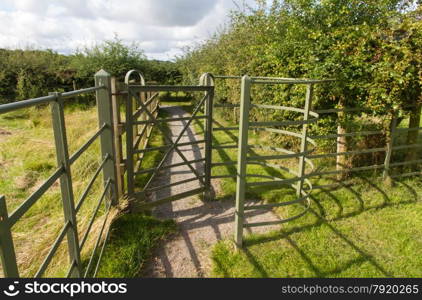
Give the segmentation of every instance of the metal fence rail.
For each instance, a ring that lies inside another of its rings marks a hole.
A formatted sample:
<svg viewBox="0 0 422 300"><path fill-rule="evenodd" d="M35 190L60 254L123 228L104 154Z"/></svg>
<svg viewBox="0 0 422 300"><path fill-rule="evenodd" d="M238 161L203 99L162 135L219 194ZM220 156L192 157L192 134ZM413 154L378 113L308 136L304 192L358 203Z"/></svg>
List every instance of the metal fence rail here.
<svg viewBox="0 0 422 300"><path fill-rule="evenodd" d="M317 189L338 186L338 183L323 185L312 185L311 181L331 175L336 175L348 173L364 172L370 170L382 170L384 179L421 175L421 171L416 171L398 174L390 169L406 166L421 164L422 159L416 159L396 162L396 152L412 149L422 149L422 144L416 143L408 145L397 144L397 137L403 133L422 130L422 127L404 128L397 128L397 111L392 112L392 125L390 130L371 130L351 131L321 135L312 135L309 131L318 127L318 120L325 115L347 113L367 113L372 111L367 108L355 107L311 110L313 90L313 85L332 82L334 80L312 80L308 79L226 76L213 76L213 79L241 80L241 89L240 104L226 103L216 103L213 108L232 108L235 116L235 110L240 108L240 124L236 126L218 127L212 130L226 132L239 131L239 142L234 144L216 145L212 149L219 150L237 149L238 156L237 160L213 163L212 167L228 166L237 164L237 174L217 175L212 178L237 178L236 194L235 235L235 240L238 246L242 245L243 228L248 227L275 224L293 220L296 216L275 222L261 222L257 224L244 224L244 210L277 207L297 203L303 203L306 210L309 205L309 191ZM307 89L304 108L251 103L251 86L254 84L264 85L268 84L275 85L305 85ZM290 185L297 190L297 200L272 204L244 206L246 188L250 186L279 186L282 185ZM319 142L324 140L328 141L333 139L371 136L375 136L385 135L390 137L384 147L379 147L359 149L351 149L329 153L318 151ZM249 145L248 140L248 133L251 130L285 135L300 139L301 144L298 152L278 147L267 147L260 145ZM381 164L376 164L360 166L341 166L337 164L335 169L316 169L313 160L335 158L346 156L372 154L383 153L385 161ZM266 121L250 120L249 112L252 108L258 109L288 111L298 113L304 116L299 120ZM246 173L246 165L259 163L263 166L286 172L295 177L283 179L270 176L261 176L260 180L251 182L248 178L254 178L258 175ZM298 170L293 170L280 163L284 159L298 159ZM267 154L262 155L249 154L250 150L259 148ZM308 186L304 195L303 184ZM280 154L268 154L269 152L280 152ZM301 132L294 131L300 126ZM305 172L306 163L310 168ZM269 161L277 161L277 163L269 163ZM310 150L308 145L314 146Z"/></svg>
<svg viewBox="0 0 422 300"><path fill-rule="evenodd" d="M114 165L115 153L113 138L113 119L111 103L111 76L102 69L95 76L95 87L88 88L64 93L52 93L48 96L25 100L4 105L0 105L0 113L4 113L41 104L50 104L52 113L52 122L57 162L58 167L46 181L16 209L8 215L5 196L0 196L0 257L5 277L19 277L19 271L11 232L14 225L43 195L53 184L56 180L60 179L61 196L63 205L64 225L43 261L36 272L35 277L42 277L58 249L61 242L67 237L67 242L70 265L67 277L84 277L81 259L81 251L87 239L101 204L105 202L106 210L106 216L103 224L103 228L112 204L118 201L117 195L116 176ZM96 92L99 126L98 131L83 144L76 152L69 156L64 115L64 100L81 94ZM72 182L71 165L98 139L100 140L102 162L94 174L75 206ZM78 213L100 172L103 172L104 190L81 242L79 243L77 223ZM97 242L90 257L94 257L103 234L102 230L97 238ZM106 239L104 239L102 250L98 259L97 266L100 262ZM89 268L91 264L91 259L84 276L90 276Z"/></svg>
<svg viewBox="0 0 422 300"><path fill-rule="evenodd" d="M315 150L307 148L309 144L315 145L315 141L308 136L308 125L316 122L319 117L318 113L311 111L311 106L313 95L313 84L329 82L331 80L319 80L275 78L268 78L243 76L241 84L240 116L239 133L236 194L235 223L235 242L238 247L241 247L243 242L243 228L248 227L263 226L283 223L291 221L304 215L310 207L310 201L309 196L312 189L312 184L306 177L305 168L308 163L312 170L314 166L308 155ZM253 205L246 209L264 209L295 204L303 204L303 210L299 214L277 221L265 222L245 223L245 196L247 187L256 186L286 186L290 186L296 190L297 199L291 201L274 204ZM302 84L306 85L306 94L304 107L300 108L270 105L251 104L251 86L254 84ZM276 133L286 134L295 138L299 138L301 142L299 152L295 152L287 149L276 147L267 147L260 145L249 145L248 132L253 129L264 130L268 129ZM251 174L247 172L247 164L263 162L263 165L270 165L269 161L283 159L291 159L298 158L298 168L297 170L272 164L272 167L286 172L295 177L285 178L271 176ZM268 110L274 110L291 111L299 113L304 117L301 120L289 121L250 122L249 111L253 107ZM259 155L255 154L251 155L247 151L252 148L256 148L273 152L280 152L284 154L270 155ZM301 134L285 129L278 128L294 125L299 125L303 128ZM253 178L258 177L268 181L249 181L248 178ZM307 188L303 188L306 184Z"/></svg>
<svg viewBox="0 0 422 300"><path fill-rule="evenodd" d="M364 149L354 150L344 152L326 153L321 153L310 155L307 158L318 159L331 158L341 156L358 155L372 153L384 153L385 157L383 164L372 165L359 167L346 167L335 170L326 170L322 172L314 172L308 175L309 178L314 177L321 177L321 176L372 170L383 170L383 178L396 178L417 175L417 172L397 174L391 174L391 168L410 165L416 165L421 163L421 159L403 161L401 162L392 162L395 152L408 149L415 148L422 149L422 144L400 145L396 145L397 139L400 135L402 133L413 131L418 131L422 130L422 127L404 128L397 128L397 115L398 111L394 111L392 114L392 126L388 133L384 130L359 131L355 132L349 132L341 134L334 134L311 136L314 140L325 140L336 139L340 137L349 137L389 135L390 139L384 147ZM368 109L362 108L345 108L341 109L315 110L321 115L334 113L351 112L359 113L368 111ZM319 186L315 186L314 189L319 189ZM327 186L323 186L320 188L324 188Z"/></svg>

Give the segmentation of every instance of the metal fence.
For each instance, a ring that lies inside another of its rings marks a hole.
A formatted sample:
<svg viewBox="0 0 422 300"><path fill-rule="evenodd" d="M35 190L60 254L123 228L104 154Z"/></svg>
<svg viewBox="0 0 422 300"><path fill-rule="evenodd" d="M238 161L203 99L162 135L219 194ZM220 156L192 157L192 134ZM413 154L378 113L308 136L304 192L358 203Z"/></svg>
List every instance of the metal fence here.
<svg viewBox="0 0 422 300"><path fill-rule="evenodd" d="M331 80L307 80L284 78L253 77L243 76L241 83L240 114L237 171L235 218L235 242L238 247L242 247L243 239L243 229L247 227L264 226L288 222L303 216L311 206L309 197L313 187L311 181L305 176L305 169L307 164L314 170L314 165L308 156L315 148L309 149L308 144L317 145L308 135L308 125L317 121L319 117L318 113L311 111L314 85L328 82ZM257 85L264 84L288 84L295 85L302 84L306 85L306 92L304 108L257 104L251 102L251 88L253 84ZM245 196L247 187L260 186L278 186L281 185L288 185L295 189L298 197L294 200L277 203L245 206ZM244 210L268 209L297 203L304 205L303 211L297 215L275 221L249 223L245 222ZM300 148L299 152L280 147L271 147L260 144L250 145L249 140L249 133L250 129L266 131L278 134L287 135L300 140ZM287 111L298 113L302 116L302 120L274 121L259 121L251 122L249 114L252 107L260 109ZM289 178L258 174L251 174L247 172L247 165L257 165L282 171L294 176ZM297 170L284 166L272 163L270 161L297 158L298 162ZM258 149L278 154L265 155L250 154L250 149ZM303 127L301 133L295 132L281 128L295 125ZM247 178L259 178L265 181L251 181Z"/></svg>
<svg viewBox="0 0 422 300"><path fill-rule="evenodd" d="M116 171L114 166L115 156L115 151L113 139L113 117L111 95L111 77L106 71L102 70L95 74L95 86L65 93L51 93L47 96L25 100L8 104L0 105L0 114L42 104L50 104L57 162L57 168L48 179L17 208L9 215L7 211L6 200L4 196L0 196L0 255L5 277L19 277L19 273L12 236L12 228L15 224L43 195L53 185L56 180L60 180L61 195L63 206L64 224L60 232L37 271L34 277L42 277L64 238L67 237L67 243L70 265L66 277L81 277L91 275L95 276L103 254L107 233L99 253L95 269L93 264L95 255L100 245L110 209L112 205L118 202L117 192ZM96 101L98 112L98 119L99 127L95 134L91 137L73 154L69 155L66 131L64 109L64 103L75 96L96 92ZM71 168L77 159L98 139L100 140L101 150L101 163L80 197L76 203L73 192ZM104 189L93 212L85 232L80 241L77 226L78 213L95 181L101 172L103 173ZM81 252L87 240L99 210L103 202L106 208L105 217L87 266L83 268L81 261Z"/></svg>
<svg viewBox="0 0 422 300"><path fill-rule="evenodd" d="M373 170L382 172L382 177L386 179L421 175L420 170L409 172L393 169L412 165L416 167L422 163L422 159L401 160L397 152L412 149L418 150L422 149L422 144L417 142L413 144L399 143L398 138L401 134L411 131L421 131L422 127L402 128L397 127L397 110L391 113L391 126L389 130L382 129L376 130L351 130L345 127L343 132L321 135L311 134L321 126L317 123L327 115L334 114L338 117L342 114L372 112L364 108L345 108L313 109L314 85L328 83L333 80L312 80L306 79L235 76L212 76L214 80L232 80L241 82L241 92L239 104L218 103L219 94L214 108L233 109L234 118L236 123L238 118L240 123L232 126L214 128L213 131L231 131L238 134L238 142L229 145L213 146L216 150L223 151L232 149L237 151L237 160L212 163L213 167L237 165L237 169L230 172L226 175L211 176L215 178L236 178L235 242L238 246L242 246L243 234L243 228L247 227L277 224L291 221L304 215L310 206L309 196L312 190L341 187L345 180L334 179L334 183L324 184L317 184L320 179L333 181L332 175L346 175ZM275 85L306 86L306 91L302 107L272 105L251 102L251 90L253 85ZM258 186L272 187L289 186L295 190L298 197L294 200L268 204L246 204L246 191L248 187L260 187ZM268 222L250 223L245 223L244 210L269 209L298 203L303 207L303 211L297 215L291 216L281 220ZM341 144L345 138L362 137L375 137L386 136L386 141L382 147L368 148L360 147L343 151L339 148L333 152L328 152L320 147L322 141L333 141L334 146ZM249 134L251 130L255 132L262 131L278 135L286 136L299 141L298 152L291 148L286 149L276 145L266 146L260 145L251 145L249 141ZM274 111L284 111L297 113L300 117L293 120L283 120L255 121L251 119L250 109L257 109L266 111L265 115L271 117ZM383 160L382 164L343 165L337 161L339 157L359 156L364 154L381 154ZM247 165L256 165L275 170L290 176L283 178L259 174L251 174L247 172ZM318 163L330 159L337 159L334 164L322 167ZM296 159L297 167L293 167L288 163L283 163L287 159ZM264 155L255 154L255 150L260 150Z"/></svg>
<svg viewBox="0 0 422 300"><path fill-rule="evenodd" d="M67 236L68 252L71 263L66 277L79 277L96 276L99 268L110 230L106 225L110 210L124 196L131 200L142 201L145 207L151 207L165 202L177 200L190 195L202 193L208 197L210 191L211 135L213 87L208 84L210 79L205 74L198 86L169 86L147 85L142 74L136 70L129 71L126 75L124 83L119 83L102 69L95 76L95 87L62 93L51 93L47 96L0 105L0 114L42 104L50 104L52 112L52 123L58 167L49 178L12 213L8 214L5 197L0 195L0 256L5 277L19 277L19 273L12 235L12 227L60 178L61 196L63 204L64 224L62 228L36 273L35 277L42 277L63 240ZM200 161L204 163L204 175L199 175L192 165L200 160L184 162L202 183L200 188L151 203L146 203L146 194L184 182L173 183L159 187L150 187L153 178L160 170L181 165L164 166L165 157L173 150L184 156L177 147L200 143L205 143L205 155ZM98 113L99 129L75 153L69 155L64 117L64 102L71 98L79 95L96 92L96 101ZM159 119L159 94L163 91L203 92L204 95L190 117L185 118ZM72 184L71 165L98 139L100 139L101 149L101 163L83 192L79 200L75 202ZM102 171L103 175L104 189L80 241L77 225L78 214L94 183ZM86 268L81 261L81 252L87 241L102 203L106 206L105 216ZM192 122L192 120L205 120L205 140L189 143L179 143L180 138ZM178 121L182 119L188 121L179 137L174 141L168 136L161 123ZM166 154L155 168L145 168L142 163L146 153L166 149ZM147 148L154 127L160 129L167 143L164 147ZM150 178L144 187L136 187L136 176L141 174L149 174ZM202 108L205 108L205 115L197 115Z"/></svg>
<svg viewBox="0 0 422 300"><path fill-rule="evenodd" d="M244 227L261 226L287 222L303 216L310 206L310 194L312 190L327 188L334 185L313 185L312 178L345 173L372 170L383 170L384 178L420 175L420 171L397 174L391 172L391 168L421 164L422 159L396 162L392 160L394 151L422 148L422 144L400 145L395 144L396 137L403 132L418 131L422 128L397 128L397 116L394 112L388 142L385 147L328 153L317 152L318 140L328 140L349 137L379 135L385 132L378 130L339 133L324 135L310 135L310 126L316 124L322 115L365 110L353 108L311 110L315 84L325 84L331 80L319 80L238 76L214 76L208 73L201 76L199 86L169 86L147 85L140 71L132 70L127 73L124 83L120 84L103 70L95 74L95 87L63 93L51 93L47 96L0 105L0 114L28 107L49 103L51 107L57 164L57 168L46 181L13 212L8 214L5 197L0 195L0 255L5 277L19 277L19 273L12 235L12 227L43 195L59 178L63 205L64 225L36 273L36 277L42 277L61 244L66 236L70 263L67 277L95 276L99 268L109 233L106 224L111 207L117 204L123 195L139 200L148 208L203 192L206 200L211 198L211 178L236 178L235 239L237 245L242 246ZM95 134L73 154L69 155L64 118L64 103L70 98L95 91L99 126ZM201 184L199 188L152 202L147 202L146 195L152 192L187 182L181 181L158 187L150 186L154 178L162 169L187 165L195 176L192 180L199 180ZM295 107L252 103L251 98L251 85L281 85L306 85L304 107ZM98 138L101 145L101 163L77 202L73 196L71 166ZM159 106L158 93L165 91L200 92L204 94L189 117L173 118L158 118ZM286 202L245 206L246 187L290 185L296 191L297 199ZM385 153L384 164L354 167L339 166L334 170L320 170L315 167L315 160L379 152ZM297 215L273 222L245 223L244 210L269 209L292 204L302 204L304 209ZM95 181L103 172L103 191L80 242L77 224L78 213ZM298 139L300 146L298 151L277 146L251 145L249 141L249 130L262 131ZM215 82L217 80L241 80L240 104L221 104L213 102ZM82 267L81 252L86 242L102 203L106 206L105 217L86 268ZM251 109L294 112L301 116L296 120L251 121L249 114ZM227 108L239 109L239 125L214 127L213 109ZM181 136L193 121L204 120L204 139L190 143L180 143ZM204 143L204 158L189 162L177 147ZM213 133L217 131L238 131L238 142L228 145L213 145ZM259 174L247 174L247 165L256 165L281 171L294 177L284 178ZM174 140L168 136L161 124L182 120L187 121L178 137ZM152 168L142 168L145 154L152 151L166 151L158 165ZM212 150L224 151L237 148L237 159L213 163ZM147 148L154 126L159 129L166 142L164 146ZM238 170L230 174L212 176L211 168L236 165ZM176 151L184 161L180 164L165 166L164 162L171 151ZM150 174L148 182L140 191L136 189L135 175ZM285 159L297 159L297 167L293 168L276 163ZM204 162L204 174L199 174L192 163ZM264 151L265 155L259 155L250 150ZM139 82L130 80L135 74ZM247 178L259 179L251 181ZM204 113L199 115L202 108Z"/></svg>
<svg viewBox="0 0 422 300"><path fill-rule="evenodd" d="M116 153L116 168L119 191L119 196L123 196L127 193L131 195L134 193L135 179L135 175L141 168L147 146L152 134L153 126L151 122L152 118L157 118L159 110L159 93L148 91L137 92L134 96L129 93L130 85L138 85L145 86L146 82L142 73L137 70L130 70L125 77L124 83L118 83L114 78L112 81L112 101L114 116L114 133ZM131 80L134 76L138 78L134 80ZM122 141L125 137L126 141Z"/></svg>
<svg viewBox="0 0 422 300"><path fill-rule="evenodd" d="M352 165L342 165L338 162L335 170L328 170L319 172L315 172L308 174L308 178L313 177L320 177L328 175L334 175L354 173L363 171L376 170L382 171L382 177L385 179L405 177L421 175L421 171L403 172L399 170L392 170L395 168L408 166L412 166L416 167L422 163L422 159L417 159L397 161L397 157L393 154L411 149L418 150L422 149L422 144L417 142L412 144L403 143L399 144L398 138L402 134L412 131L421 131L422 127L399 128L397 120L399 111L395 110L390 113L391 123L391 127L387 130L371 130L355 131L347 130L347 132L324 135L313 135L310 137L316 141L327 140L337 140L340 138L371 137L376 139L382 136L387 137L385 144L381 147L342 151L338 151L333 153L320 153L308 155L309 159L321 159L356 156L364 154L383 154L384 159L382 164L377 164L355 167ZM328 114L355 113L359 114L366 112L370 112L370 110L363 108L340 108L338 109L327 109L315 110L321 117ZM340 185L337 183L315 186L314 189L320 189L334 187Z"/></svg>

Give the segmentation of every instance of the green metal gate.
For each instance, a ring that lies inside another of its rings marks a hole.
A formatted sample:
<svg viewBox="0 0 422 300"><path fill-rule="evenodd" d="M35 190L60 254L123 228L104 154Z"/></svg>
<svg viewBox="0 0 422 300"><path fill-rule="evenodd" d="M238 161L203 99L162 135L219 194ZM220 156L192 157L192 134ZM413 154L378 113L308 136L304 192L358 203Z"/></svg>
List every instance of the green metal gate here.
<svg viewBox="0 0 422 300"><path fill-rule="evenodd" d="M205 74L200 78L200 86L146 85L141 73L132 70L125 77L125 87L127 96L125 129L126 137L126 157L125 166L127 174L127 192L128 198L137 202L137 206L144 209L197 194L203 194L205 198L209 198L211 187L212 107L214 92L211 75ZM158 103L151 105L161 92L182 92L189 93L200 92L204 94L197 103L190 116L177 118L160 118L158 114L160 108ZM155 177L163 170L180 166L187 166L194 176L193 178L163 185L151 187ZM197 180L200 182L200 187L151 202L150 195L162 189ZM181 138L194 120L205 120L204 139L187 143L180 143ZM139 141L145 133L149 137L153 126L157 128L165 139L166 145L158 147L148 147L145 143L144 147L138 148ZM204 153L201 158L189 161L179 148L180 146L204 144ZM145 153L165 150L163 157L156 167L144 169L142 167L142 159ZM174 141L162 124L175 121L187 121L179 135ZM182 163L166 165L165 162L172 150L183 159ZM151 174L144 187L137 187L135 176L141 174ZM130 76L135 73L139 76L140 82L136 84L130 82ZM198 172L192 164L204 163L203 173Z"/></svg>

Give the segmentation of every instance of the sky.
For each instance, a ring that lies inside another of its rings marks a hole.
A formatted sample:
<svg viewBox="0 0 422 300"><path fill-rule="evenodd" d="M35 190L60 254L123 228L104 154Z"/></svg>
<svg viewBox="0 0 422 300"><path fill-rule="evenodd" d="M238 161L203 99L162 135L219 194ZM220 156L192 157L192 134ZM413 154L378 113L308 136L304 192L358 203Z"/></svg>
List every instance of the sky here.
<svg viewBox="0 0 422 300"><path fill-rule="evenodd" d="M229 11L236 8L236 3L242 3L242 0L212 0L0 0L0 48L7 48L12 49L21 48L52 49L63 54L73 53L77 49L107 40L113 39L116 35L125 42L137 42L148 58L153 59L170 60L182 53L182 48L200 42L209 37L228 20ZM253 5L254 0L245 0L249 4Z"/></svg>

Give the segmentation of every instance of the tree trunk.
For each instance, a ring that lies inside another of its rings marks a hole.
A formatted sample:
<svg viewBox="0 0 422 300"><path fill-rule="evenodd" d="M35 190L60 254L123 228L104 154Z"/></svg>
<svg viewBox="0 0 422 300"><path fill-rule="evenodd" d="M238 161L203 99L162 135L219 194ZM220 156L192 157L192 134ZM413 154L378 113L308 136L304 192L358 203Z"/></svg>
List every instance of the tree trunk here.
<svg viewBox="0 0 422 300"><path fill-rule="evenodd" d="M336 159L336 171L345 170L349 168L349 161L347 155L338 155ZM346 120L346 112L338 112L338 121L337 134L341 135L346 133L347 131L345 124ZM337 153L346 152L348 151L347 136L338 136L337 139ZM342 172L337 175L337 180L343 180L349 176L348 172ZM340 96L339 103L339 109L345 109L346 107L344 98Z"/></svg>
<svg viewBox="0 0 422 300"><path fill-rule="evenodd" d="M409 129L412 128L417 128L420 126L421 116L422 104L418 103L415 108L411 113L410 115L409 124ZM418 142L419 130L410 130L412 131L408 131L407 138L407 143L408 145L412 144L416 144ZM410 148L407 154L406 159L407 161L416 160L419 148ZM413 170L414 168L415 170L416 165L411 165Z"/></svg>

